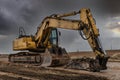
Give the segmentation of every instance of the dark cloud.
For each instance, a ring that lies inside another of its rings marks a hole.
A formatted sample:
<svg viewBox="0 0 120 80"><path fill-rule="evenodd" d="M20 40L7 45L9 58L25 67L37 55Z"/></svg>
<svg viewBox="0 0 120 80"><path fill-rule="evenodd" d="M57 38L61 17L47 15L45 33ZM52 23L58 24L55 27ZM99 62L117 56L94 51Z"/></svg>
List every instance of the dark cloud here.
<svg viewBox="0 0 120 80"><path fill-rule="evenodd" d="M26 32L30 34L35 33L37 29L37 27L43 19L43 18L52 14L59 13L64 13L78 10L81 8L90 8L94 17L95 17L97 24L101 31L103 35L103 36L107 36L110 33L111 35L111 32L110 32L106 30L108 28L102 28L106 25L104 24L103 24L108 16L118 16L120 12L119 4L120 2L119 0L115 0L111 1L105 0L73 0L52 0L0 0L0 35L10 35L9 37L4 40L0 42L0 44L4 45L4 49L6 45L7 46L6 50L7 49L12 47L11 41L18 35L18 27L24 27ZM79 39L78 33L76 32L63 31L65 30L62 31L63 35L61 40L63 40L62 43L64 46L71 46L71 48L72 51L75 48L79 47L79 46L78 42L83 46L79 48L83 49L88 46L86 42L85 41L85 46L83 41L78 41ZM2 44L6 42L8 43L6 44ZM73 42L75 45L72 44L72 41ZM77 17L79 17L78 15ZM75 41L76 43L74 43ZM1 45L0 47L2 47ZM73 49L72 48L73 47Z"/></svg>
<svg viewBox="0 0 120 80"><path fill-rule="evenodd" d="M92 11L94 15L103 14L105 15L106 13L109 14L118 14L120 10L119 5L119 0L112 1L104 0L95 0L91 1L85 0L75 0L77 1L69 0L70 1L64 0L32 0L24 0L26 1L20 0L10 0L12 1L6 0L1 0L0 3L0 26L4 26L5 27L1 27L0 32L2 34L8 34L4 31L8 30L7 31L12 34L16 33L16 27L22 26L28 29L28 32L31 31L30 27L33 28L33 26L37 26L44 17L55 13L62 13L71 11L78 10L83 7L86 7L91 8Z"/></svg>
<svg viewBox="0 0 120 80"><path fill-rule="evenodd" d="M50 13L57 12L62 13L60 12L65 12L66 11L67 12L73 10L71 11L78 10L81 8L92 8L94 10L95 9L99 9L100 6L98 6L98 2L99 0L98 1L94 0L93 1L83 0L75 0L77 1L69 0L70 1L66 0L46 0L42 1L44 3L42 4L48 5L46 7L48 11L49 9Z"/></svg>
<svg viewBox="0 0 120 80"><path fill-rule="evenodd" d="M0 26L1 26L0 30L0 34L11 34L15 34L19 26L20 28L21 26L27 28L27 29L29 33L30 27L31 27L36 24L38 24L39 19L40 20L39 16L43 13L42 10L43 9L39 7L41 7L42 6L39 0L36 0L36 2L32 0L26 1L10 0L12 1L6 0L1 0L0 3ZM40 10L38 10L39 8L40 8ZM7 33L6 32L7 30Z"/></svg>
<svg viewBox="0 0 120 80"><path fill-rule="evenodd" d="M0 16L0 34L4 34L5 35L10 33L11 31L12 33L12 29L11 29L14 24L12 21L8 20L7 20L2 16ZM6 31L7 31L7 32L6 33Z"/></svg>
<svg viewBox="0 0 120 80"><path fill-rule="evenodd" d="M119 15L120 11L119 5L120 1L120 0L91 0L93 1L87 0L74 0L76 1L71 0L67 1L69 0L46 0L42 1L44 5L45 4L46 4L47 10L51 10L52 13L52 11L56 11L60 12L74 10L78 10L83 7L87 8L91 8L93 12L97 13L98 14L108 15L108 14L112 16Z"/></svg>
<svg viewBox="0 0 120 80"><path fill-rule="evenodd" d="M108 14L112 16L120 15L120 0L98 0L101 2L99 3L101 11L103 11L103 12Z"/></svg>

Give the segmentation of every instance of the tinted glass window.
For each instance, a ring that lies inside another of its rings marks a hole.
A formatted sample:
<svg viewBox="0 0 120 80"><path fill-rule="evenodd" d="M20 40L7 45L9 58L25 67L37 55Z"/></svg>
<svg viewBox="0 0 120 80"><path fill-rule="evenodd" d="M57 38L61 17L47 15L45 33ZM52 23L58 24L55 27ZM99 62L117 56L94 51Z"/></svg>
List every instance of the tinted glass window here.
<svg viewBox="0 0 120 80"><path fill-rule="evenodd" d="M55 45L57 45L57 29L53 29L51 32L50 38L50 42Z"/></svg>

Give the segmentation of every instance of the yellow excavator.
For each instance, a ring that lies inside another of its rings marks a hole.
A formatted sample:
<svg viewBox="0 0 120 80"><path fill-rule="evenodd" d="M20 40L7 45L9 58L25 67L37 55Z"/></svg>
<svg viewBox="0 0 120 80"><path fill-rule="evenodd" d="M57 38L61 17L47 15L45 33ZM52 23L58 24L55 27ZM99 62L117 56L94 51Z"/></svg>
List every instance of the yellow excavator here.
<svg viewBox="0 0 120 80"><path fill-rule="evenodd" d="M19 33L20 33L19 37L14 40L13 43L13 50L15 51L19 51L21 50L23 52L19 52L15 54L10 54L9 56L9 60L10 62L19 63L25 63L36 64L42 66L55 66L64 65L68 64L71 60L71 59L65 49L60 47L58 43L58 38L60 34L60 33L57 28L67 29L71 30L75 30L78 31L81 36L84 40L87 40L92 49L95 54L96 58L91 60L82 59L81 61L86 63L89 65L89 68L94 68L95 66L99 66L101 71L102 70L107 69L106 65L109 57L108 57L106 53L102 47L99 37L100 36L99 31L96 26L95 21L89 9L84 8L77 12L75 11L70 13L62 14L54 14L45 18L39 26L35 35L33 36L26 35L24 30L22 27L19 29ZM66 19L66 17L77 15L78 14L80 14L80 20L76 20ZM83 65L82 67L84 67Z"/></svg>

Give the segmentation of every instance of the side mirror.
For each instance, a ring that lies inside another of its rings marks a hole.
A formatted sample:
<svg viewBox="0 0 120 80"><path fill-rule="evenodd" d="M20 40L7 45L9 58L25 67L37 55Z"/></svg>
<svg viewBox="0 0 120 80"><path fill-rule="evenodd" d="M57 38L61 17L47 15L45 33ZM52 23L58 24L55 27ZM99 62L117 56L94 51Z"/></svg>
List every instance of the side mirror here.
<svg viewBox="0 0 120 80"><path fill-rule="evenodd" d="M58 35L61 36L61 32L59 31L58 30Z"/></svg>

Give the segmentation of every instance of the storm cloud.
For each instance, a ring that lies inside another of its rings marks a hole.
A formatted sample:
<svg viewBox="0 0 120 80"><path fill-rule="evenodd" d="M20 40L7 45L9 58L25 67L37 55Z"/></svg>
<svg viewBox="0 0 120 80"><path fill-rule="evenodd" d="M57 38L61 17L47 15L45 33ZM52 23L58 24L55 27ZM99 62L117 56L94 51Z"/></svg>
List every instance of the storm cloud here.
<svg viewBox="0 0 120 80"><path fill-rule="evenodd" d="M15 34L18 28L16 28L21 26L24 27L28 30L29 33L29 29L31 32L31 28L32 28L38 25L43 18L49 15L56 13L61 13L68 12L76 10L80 10L79 9L84 7L89 8L91 8L92 11L95 16L101 16L99 15L108 16L117 16L120 12L119 4L120 2L119 0L112 1L104 0L95 0L91 1L85 0L75 0L77 1L69 0L70 1L64 0L33 0L35 1L31 0L0 0L0 24L1 28L0 30L0 34L7 34L6 31L7 29L8 34Z"/></svg>
<svg viewBox="0 0 120 80"><path fill-rule="evenodd" d="M20 27L24 27L27 34L34 34L37 30L37 28L40 23L45 17L50 15L53 14L59 14L73 11L77 11L81 8L90 8L92 13L96 20L98 28L100 29L101 36L105 38L109 36L110 37L115 36L111 34L115 33L114 32L110 30L116 27L117 29L119 26L118 27L114 25L109 25L109 27L105 26L111 22L112 21L108 19L110 18L111 19L114 17L119 17L120 15L120 10L119 5L120 1L118 0L111 1L105 0L74 0L76 1L71 0L67 1L69 0L0 0L0 40L0 52L12 52L12 42L18 35L18 28ZM67 30L67 31L60 29L60 30L62 33L61 39L60 40L63 47L67 48L68 51L76 50L80 48L80 50L89 50L90 48L87 42L87 41L82 40L77 32ZM75 18L79 19L79 15L78 14ZM105 39L103 39L103 44L105 41ZM107 43L106 44L107 46Z"/></svg>
<svg viewBox="0 0 120 80"><path fill-rule="evenodd" d="M100 8L103 12L109 14L111 16L120 16L120 10L119 6L120 4L120 0L98 0L101 2L99 4L101 5Z"/></svg>
<svg viewBox="0 0 120 80"><path fill-rule="evenodd" d="M42 11L43 13L42 8L39 10L38 10L40 6L41 8L41 2L40 4L39 0L34 1L32 0L27 1L29 0L22 1L24 0L10 0L12 1L6 0L0 0L0 26L1 26L0 30L0 34L11 34L15 34L19 26L20 28L21 26L24 27L29 30L33 25L34 27L34 24L38 23L38 22L40 18L38 18L42 13ZM7 30L7 33L6 32Z"/></svg>

